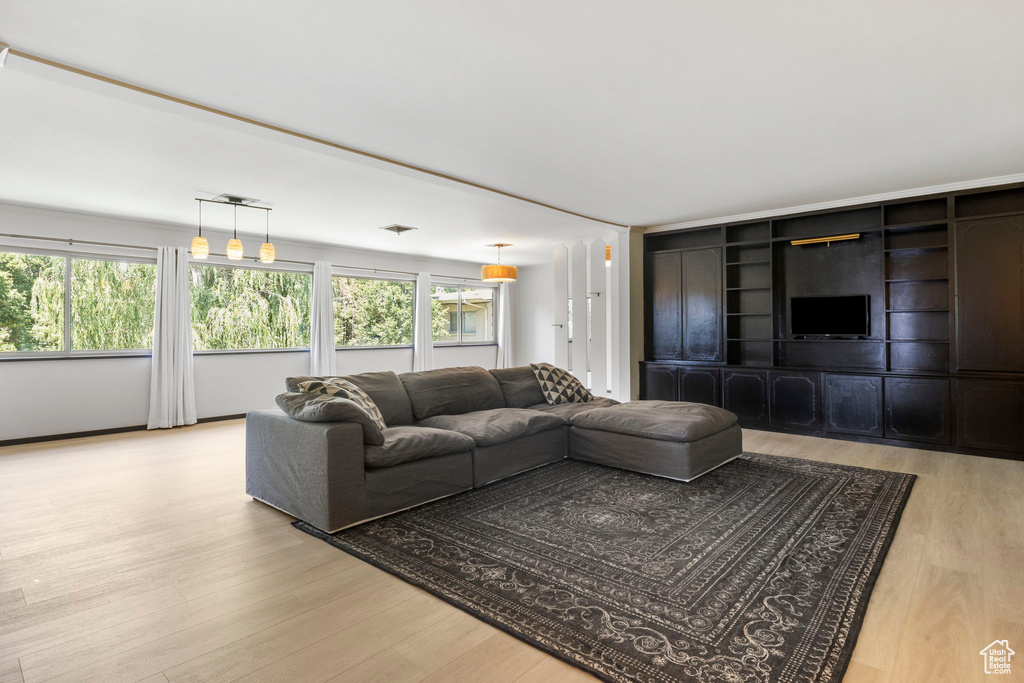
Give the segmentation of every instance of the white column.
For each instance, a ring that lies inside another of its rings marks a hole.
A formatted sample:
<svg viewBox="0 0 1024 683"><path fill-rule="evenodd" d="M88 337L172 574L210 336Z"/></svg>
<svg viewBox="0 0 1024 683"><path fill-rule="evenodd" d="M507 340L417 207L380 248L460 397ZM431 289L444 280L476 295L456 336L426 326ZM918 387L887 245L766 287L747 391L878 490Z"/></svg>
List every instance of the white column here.
<svg viewBox="0 0 1024 683"><path fill-rule="evenodd" d="M607 328L607 310L609 298L607 269L605 263L605 249L606 243L604 239L586 240L588 272L588 293L591 301L590 312L590 339L589 344L590 390L597 397L608 397Z"/></svg>
<svg viewBox="0 0 1024 683"><path fill-rule="evenodd" d="M554 307L553 332L555 341L554 350L554 364L560 368L567 368L569 355L567 302L569 297L568 280L568 251L565 245L560 243L554 246L554 281L553 285Z"/></svg>
<svg viewBox="0 0 1024 683"><path fill-rule="evenodd" d="M587 281L587 256L586 247L580 239L568 244L570 266L569 275L569 291L573 302L572 319L573 336L571 345L570 364L569 368L576 377L586 384L588 368L587 357L588 348Z"/></svg>

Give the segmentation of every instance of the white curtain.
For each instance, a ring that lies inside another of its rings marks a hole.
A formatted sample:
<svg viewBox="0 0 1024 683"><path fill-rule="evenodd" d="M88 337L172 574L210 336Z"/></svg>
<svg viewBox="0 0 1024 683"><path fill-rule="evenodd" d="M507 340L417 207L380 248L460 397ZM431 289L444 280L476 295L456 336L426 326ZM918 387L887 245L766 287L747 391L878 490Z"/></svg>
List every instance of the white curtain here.
<svg viewBox="0 0 1024 683"><path fill-rule="evenodd" d="M433 369L433 340L431 298L431 277L429 273L422 272L417 275L415 293L414 347L413 366L413 372Z"/></svg>
<svg viewBox="0 0 1024 683"><path fill-rule="evenodd" d="M318 261L314 264L312 283L311 312L310 376L330 376L336 374L336 360L332 281L332 270L330 262Z"/></svg>
<svg viewBox="0 0 1024 683"><path fill-rule="evenodd" d="M183 248L161 246L157 252L157 278L148 429L153 429L195 424L197 420L195 400L190 303L190 286L188 252Z"/></svg>
<svg viewBox="0 0 1024 683"><path fill-rule="evenodd" d="M511 283L504 282L499 285L498 293L497 350L496 369L515 367L513 339L512 313L513 299Z"/></svg>

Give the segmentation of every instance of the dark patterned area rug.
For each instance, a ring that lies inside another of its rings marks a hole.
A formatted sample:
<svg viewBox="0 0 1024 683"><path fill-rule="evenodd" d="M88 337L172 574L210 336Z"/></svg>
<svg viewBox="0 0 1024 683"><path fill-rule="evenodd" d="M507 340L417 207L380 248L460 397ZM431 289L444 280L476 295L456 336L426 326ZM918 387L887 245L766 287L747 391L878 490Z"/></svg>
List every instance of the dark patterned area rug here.
<svg viewBox="0 0 1024 683"><path fill-rule="evenodd" d="M913 484L915 476L774 456L749 453L689 484L575 461L563 461L475 490L330 535L296 521L296 526L419 587L535 646L608 681L666 682L689 681L738 683L842 680L871 592Z"/></svg>

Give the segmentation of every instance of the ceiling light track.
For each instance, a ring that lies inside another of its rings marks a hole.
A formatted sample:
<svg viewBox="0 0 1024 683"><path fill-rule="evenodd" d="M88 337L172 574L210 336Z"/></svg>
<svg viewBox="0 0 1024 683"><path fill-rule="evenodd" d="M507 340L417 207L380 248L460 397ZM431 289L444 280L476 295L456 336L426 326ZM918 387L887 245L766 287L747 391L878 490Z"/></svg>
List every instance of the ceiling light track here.
<svg viewBox="0 0 1024 683"><path fill-rule="evenodd" d="M219 116L321 145L441 179L575 217L619 228L628 228L629 226L576 212L464 179L344 145L272 124L239 115L157 91L132 84L32 54L10 48L8 53L14 56L112 85Z"/></svg>

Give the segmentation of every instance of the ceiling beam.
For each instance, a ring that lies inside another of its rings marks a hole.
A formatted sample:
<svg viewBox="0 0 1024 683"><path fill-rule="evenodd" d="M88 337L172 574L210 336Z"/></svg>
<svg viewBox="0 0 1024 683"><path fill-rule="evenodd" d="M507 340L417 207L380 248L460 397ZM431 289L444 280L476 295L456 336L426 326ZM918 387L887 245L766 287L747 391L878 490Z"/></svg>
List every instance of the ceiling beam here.
<svg viewBox="0 0 1024 683"><path fill-rule="evenodd" d="M478 190L495 194L503 197L575 217L618 228L628 228L629 226L573 211L468 180L390 158L258 120L236 114L140 86L132 84L16 49L9 49L11 55L50 67L190 108L306 141L417 173ZM7 45L0 42L0 50L9 50Z"/></svg>

